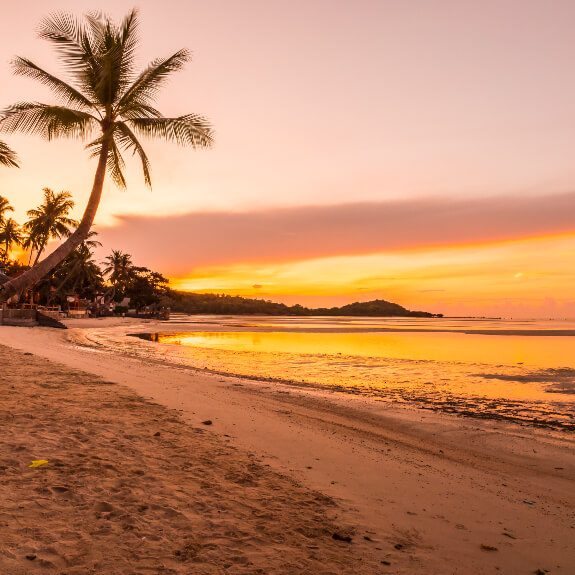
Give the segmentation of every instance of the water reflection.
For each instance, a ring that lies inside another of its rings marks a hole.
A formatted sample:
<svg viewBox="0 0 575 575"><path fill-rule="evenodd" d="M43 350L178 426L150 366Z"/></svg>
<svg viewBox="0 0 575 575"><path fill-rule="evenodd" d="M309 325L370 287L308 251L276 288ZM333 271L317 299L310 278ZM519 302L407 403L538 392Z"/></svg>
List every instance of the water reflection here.
<svg viewBox="0 0 575 575"><path fill-rule="evenodd" d="M488 336L462 333L438 332L396 332L392 333L380 332L347 333L267 332L236 331L232 332L186 332L138 334L141 338L159 343L174 344L205 348L212 348L251 352L343 355L376 358L424 360L449 362L482 363L514 365L520 364L541 367L575 367L575 337L519 336Z"/></svg>
<svg viewBox="0 0 575 575"><path fill-rule="evenodd" d="M218 372L268 380L281 380L373 397L385 401L411 402L428 409L436 409L476 417L486 417L546 426L564 430L575 430L575 362L572 351L575 347L575 337L476 335L453 332L336 332L310 333L306 331L198 331L132 335L161 345L149 347L134 345L140 353L160 356L166 360Z"/></svg>

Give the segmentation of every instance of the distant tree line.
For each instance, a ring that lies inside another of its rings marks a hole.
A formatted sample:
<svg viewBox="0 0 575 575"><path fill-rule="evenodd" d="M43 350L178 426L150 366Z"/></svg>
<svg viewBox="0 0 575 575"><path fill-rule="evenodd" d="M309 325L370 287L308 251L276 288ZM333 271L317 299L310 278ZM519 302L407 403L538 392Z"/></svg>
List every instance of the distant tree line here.
<svg viewBox="0 0 575 575"><path fill-rule="evenodd" d="M159 273L133 264L130 256L116 249L100 264L94 258L94 249L102 244L95 239L97 233L91 230L83 242L30 289L20 295L20 303L27 302L47 306L60 306L64 309L68 308L68 298L73 295L75 302L92 303L98 300L105 305L114 302L119 303L129 297L131 307L137 310L158 305L162 296L168 292L168 280ZM22 226L5 215L14 210L6 198L0 196L0 262L7 278L17 277L29 269L37 262L51 240L69 237L79 223L68 216L74 205L70 192L56 193L45 187L43 202L36 208L27 211L28 219ZM22 262L10 257L15 245L25 251L26 259Z"/></svg>
<svg viewBox="0 0 575 575"><path fill-rule="evenodd" d="M324 308L308 308L298 304L291 306L262 299L253 299L222 294L202 293L194 293L170 290L160 299L163 306L170 307L173 312L193 314L268 315L315 316L362 316L385 317L442 317L442 314L433 314L426 312L408 310L400 305L383 300L375 300L367 302L358 302L340 307Z"/></svg>
<svg viewBox="0 0 575 575"><path fill-rule="evenodd" d="M102 245L95 238L98 234L92 230L85 240L29 290L23 298L40 305L68 307L68 298L73 295L76 301L93 302L99 301L105 305L114 302L118 304L129 298L129 307L139 311L145 308L169 307L172 311L191 314L278 315L309 316L435 317L431 313L408 310L400 305L383 300L353 303L340 307L311 309L298 304L291 306L262 299L255 299L219 294L202 294L170 290L168 279L161 274L145 267L134 266L130 255L115 249L100 265L94 258L94 248ZM21 226L5 214L14 210L6 199L0 196L0 258L7 278L16 277L29 269L37 262L51 240L69 237L78 223L68 216L74 205L70 192L56 193L44 187L44 199L41 205L27 212L28 220ZM27 264L10 259L10 254L14 246L19 246L27 252Z"/></svg>

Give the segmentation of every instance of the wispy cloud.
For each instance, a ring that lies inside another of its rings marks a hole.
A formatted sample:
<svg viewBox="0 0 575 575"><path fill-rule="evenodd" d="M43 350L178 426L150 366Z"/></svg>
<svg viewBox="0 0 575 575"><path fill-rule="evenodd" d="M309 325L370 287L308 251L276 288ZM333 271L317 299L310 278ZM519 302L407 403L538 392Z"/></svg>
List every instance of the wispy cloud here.
<svg viewBox="0 0 575 575"><path fill-rule="evenodd" d="M248 212L199 212L165 217L119 216L117 226L99 229L105 245L132 253L136 261L175 276L186 274L199 267L259 262L263 263L284 262L342 255L352 255L467 244L479 244L575 232L575 192L543 197L506 197L457 200L446 198L265 209Z"/></svg>

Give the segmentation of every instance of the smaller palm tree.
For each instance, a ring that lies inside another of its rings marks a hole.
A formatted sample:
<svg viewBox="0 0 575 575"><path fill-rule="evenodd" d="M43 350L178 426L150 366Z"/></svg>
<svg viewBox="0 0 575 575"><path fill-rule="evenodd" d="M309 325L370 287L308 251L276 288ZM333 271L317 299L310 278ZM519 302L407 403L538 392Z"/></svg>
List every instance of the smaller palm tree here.
<svg viewBox="0 0 575 575"><path fill-rule="evenodd" d="M2 196L0 196L0 226L4 224L6 212L10 211L14 211L14 209L10 204L8 200Z"/></svg>
<svg viewBox="0 0 575 575"><path fill-rule="evenodd" d="M10 218L4 222L2 228L0 228L0 242L3 246L5 263L8 261L10 251L13 245L22 245L23 239L19 224Z"/></svg>
<svg viewBox="0 0 575 575"><path fill-rule="evenodd" d="M130 255L119 250L112 250L112 254L106 257L106 266L103 271L103 275L108 276L108 281L112 284L113 292L110 299L114 299L115 295L123 295L131 278L131 272L133 265Z"/></svg>
<svg viewBox="0 0 575 575"><path fill-rule="evenodd" d="M103 287L103 281L102 272L93 257L93 253L89 246L84 242L77 248L60 264L62 279L61 283L56 287L56 292L60 294L63 290L69 293L76 293L85 291L87 289L97 289Z"/></svg>
<svg viewBox="0 0 575 575"><path fill-rule="evenodd" d="M18 158L15 152L8 147L4 142L0 141L0 165L11 167L19 167L18 162Z"/></svg>
<svg viewBox="0 0 575 575"><path fill-rule="evenodd" d="M23 226L28 235L23 246L37 252L33 265L37 263L49 240L68 237L73 233L70 228L78 226L77 221L68 217L69 212L75 206L70 193L65 191L58 193L53 192L50 188L44 188L44 202L38 208L30 210L27 213L30 218Z"/></svg>

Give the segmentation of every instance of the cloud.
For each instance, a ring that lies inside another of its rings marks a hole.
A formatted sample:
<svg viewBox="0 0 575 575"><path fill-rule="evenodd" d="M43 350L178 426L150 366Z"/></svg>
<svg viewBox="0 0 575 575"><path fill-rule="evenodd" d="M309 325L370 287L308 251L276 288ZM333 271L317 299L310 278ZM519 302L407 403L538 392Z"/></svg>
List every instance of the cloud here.
<svg viewBox="0 0 575 575"><path fill-rule="evenodd" d="M183 276L196 268L258 262L265 263L283 262L342 255L352 255L473 243L485 243L571 232L575 232L575 192L543 197L508 197L455 200L446 198L264 209L244 212L199 212L161 217L119 216L117 226L97 229L107 249L120 249L133 255L134 261L173 276Z"/></svg>

